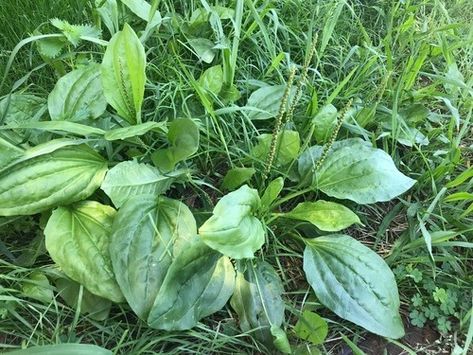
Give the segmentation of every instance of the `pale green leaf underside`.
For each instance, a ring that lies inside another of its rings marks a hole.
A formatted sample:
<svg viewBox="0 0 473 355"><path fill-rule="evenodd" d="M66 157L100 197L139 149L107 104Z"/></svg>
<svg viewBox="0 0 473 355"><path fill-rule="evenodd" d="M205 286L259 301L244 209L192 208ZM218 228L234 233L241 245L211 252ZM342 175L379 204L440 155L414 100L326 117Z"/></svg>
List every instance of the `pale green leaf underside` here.
<svg viewBox="0 0 473 355"><path fill-rule="evenodd" d="M147 164L141 164L135 161L126 161L118 164L109 170L105 178L102 183L101 188L110 198L116 207L121 207L126 200L134 196L143 195L156 196L165 192L171 185L175 178L171 175L167 176L160 173L159 170Z"/></svg>
<svg viewBox="0 0 473 355"><path fill-rule="evenodd" d="M357 215L348 208L338 203L320 200L313 202L304 202L300 203L290 212L283 214L284 217L299 220L306 221L314 225L321 230L332 232L339 231L348 227L356 223L361 223Z"/></svg>
<svg viewBox="0 0 473 355"><path fill-rule="evenodd" d="M399 313L400 304L397 286L393 273L381 257L373 251L354 239L346 235L332 235L313 239L307 239L304 254L304 270L308 281L321 303L342 318L346 319L376 334L397 339L404 335L403 325Z"/></svg>
<svg viewBox="0 0 473 355"><path fill-rule="evenodd" d="M261 248L265 239L265 233L262 223L251 214L258 209L260 205L260 200L257 191L244 185L237 190L226 195L218 202L213 211L213 215L200 227L199 232L200 237L207 245L223 254L235 259L250 258L254 257L254 252Z"/></svg>
<svg viewBox="0 0 473 355"><path fill-rule="evenodd" d="M124 300L113 273L110 259L109 250L111 228L116 211L111 207L92 201L84 201L68 207L60 207L53 211L44 230L46 247L51 257L60 267L68 277L81 284L92 293L119 303Z"/></svg>

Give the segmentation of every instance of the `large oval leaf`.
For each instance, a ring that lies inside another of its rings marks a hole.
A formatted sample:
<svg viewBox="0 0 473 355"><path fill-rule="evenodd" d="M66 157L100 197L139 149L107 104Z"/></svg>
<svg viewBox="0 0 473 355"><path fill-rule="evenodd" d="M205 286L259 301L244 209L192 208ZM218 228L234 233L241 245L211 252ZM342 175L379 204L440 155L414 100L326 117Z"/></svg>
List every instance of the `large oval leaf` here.
<svg viewBox="0 0 473 355"><path fill-rule="evenodd" d="M111 259L117 282L130 306L139 317L146 321L169 267L174 259L183 249L187 248L190 241L195 237L197 230L195 219L187 206L178 201L161 196L140 195L127 200L118 212L113 225L112 241L110 247Z"/></svg>
<svg viewBox="0 0 473 355"><path fill-rule="evenodd" d="M236 259L249 258L254 257L254 252L261 248L265 239L265 233L262 223L251 214L258 209L260 205L260 199L256 190L244 185L237 190L225 195L216 205L213 211L213 216L206 221L199 229L199 234L202 239L207 245L223 254Z"/></svg>
<svg viewBox="0 0 473 355"><path fill-rule="evenodd" d="M265 86L256 90L251 94L249 98L246 106L252 109L248 115L249 119L254 120L263 120L275 117L278 113L284 93L286 89L286 85L277 85L273 86ZM295 93L295 87L290 90L291 98ZM292 100L289 98L289 102Z"/></svg>
<svg viewBox="0 0 473 355"><path fill-rule="evenodd" d="M274 163L278 166L289 164L298 156L300 148L300 137L298 131L286 130L282 130L278 139L278 144L276 148ZM251 152L253 157L261 161L266 161L271 152L271 143L273 135L271 134L263 134L257 137L258 141L258 144L254 146Z"/></svg>
<svg viewBox="0 0 473 355"><path fill-rule="evenodd" d="M128 24L125 24L123 30L115 34L110 41L107 48L101 65L102 81L105 96L107 101L118 113L122 117L132 124L141 121L141 110L144 94L144 89L146 78L145 70L146 64L146 56L144 48L136 34Z"/></svg>
<svg viewBox="0 0 473 355"><path fill-rule="evenodd" d="M69 146L70 142L58 140L30 149L22 157L0 170L0 215L4 216L19 215L32 215L60 205L67 204L85 199L93 193L100 185L107 170L107 163L102 157L86 145L74 146Z"/></svg>
<svg viewBox="0 0 473 355"><path fill-rule="evenodd" d="M109 170L101 186L101 188L110 198L116 207L121 207L125 201L131 197L144 194L153 196L163 193L170 187L175 178L173 175L162 175L159 170L147 164L143 164L133 161L127 161L118 164Z"/></svg>
<svg viewBox="0 0 473 355"><path fill-rule="evenodd" d="M165 278L148 317L148 324L153 328L168 330L182 330L189 329L195 326L199 320L221 309L227 302L233 292L235 283L235 273L232 264L228 258L209 248L196 237L172 262L168 270Z"/></svg>
<svg viewBox="0 0 473 355"><path fill-rule="evenodd" d="M254 264L250 261L243 263L239 263L240 270L238 271L236 285L234 293L230 301L231 306L238 314L241 329L246 332L253 330L252 334L260 341L271 348L274 342L271 327L280 327L284 320L284 315L285 305L282 298L283 286L279 276L271 265L263 261L258 260Z"/></svg>
<svg viewBox="0 0 473 355"><path fill-rule="evenodd" d="M366 204L384 201L388 201L405 192L413 186L415 181L398 171L391 157L385 152L362 143L358 140L350 139L345 142L341 141L330 150L327 157L313 177L315 187L330 196L342 199L349 199L361 204ZM301 174L307 164L303 164L299 169Z"/></svg>
<svg viewBox="0 0 473 355"><path fill-rule="evenodd" d="M103 89L100 74L100 66L97 64L92 64L72 71L59 79L48 98L48 107L50 116L52 120L60 120L79 121L98 118L105 112L107 103L103 93Z"/></svg>
<svg viewBox="0 0 473 355"><path fill-rule="evenodd" d="M321 303L330 309L339 316L363 327L373 333L392 338L401 338L404 334L403 324L398 311L400 304L397 286L392 271L380 256L370 249L354 239L346 235L332 235L311 239L307 239L304 254L304 270L308 281Z"/></svg>
<svg viewBox="0 0 473 355"><path fill-rule="evenodd" d="M294 209L287 213L283 214L284 217L299 220L306 221L314 225L321 230L332 232L339 231L348 227L356 223L361 223L357 215L348 208L340 204L333 202L320 200L313 202L303 202L298 204Z"/></svg>
<svg viewBox="0 0 473 355"><path fill-rule="evenodd" d="M109 252L111 228L116 211L111 207L92 201L84 201L68 207L60 207L53 211L44 231L46 247L51 257L60 267L67 276L81 284L92 293L116 302L123 302L123 296L113 274Z"/></svg>

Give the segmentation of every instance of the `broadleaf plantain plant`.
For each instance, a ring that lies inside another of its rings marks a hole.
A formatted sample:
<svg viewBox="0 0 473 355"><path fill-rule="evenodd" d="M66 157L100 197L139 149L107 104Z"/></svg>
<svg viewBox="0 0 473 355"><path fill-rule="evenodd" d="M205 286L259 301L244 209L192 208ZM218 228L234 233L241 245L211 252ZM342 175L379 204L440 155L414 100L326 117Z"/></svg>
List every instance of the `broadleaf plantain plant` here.
<svg viewBox="0 0 473 355"><path fill-rule="evenodd" d="M253 106L247 118L259 121L272 120L279 111L278 128L272 134L261 134L252 152L255 164L234 171L245 175L227 178L225 188L234 190L221 197L212 210L199 211L210 216L199 226L194 215L198 208L171 197L176 184L195 185L189 159L199 152L199 134L207 130L207 120L184 117L166 123L145 119L142 114L146 77L145 41L152 33L151 23L158 27L162 18L149 22L142 40L128 24L116 32L117 18L111 18L113 11L98 10L113 35L109 43L96 39L93 43L105 46L102 62L80 64L59 79L47 102L49 117L43 121L37 116L7 119L17 113L12 103L25 102L23 112L40 112L46 100L17 92L6 96L0 106L6 119L0 131L1 166L0 173L0 216L29 215L52 211L44 231L47 249L52 259L70 279L81 284L92 294L114 302L127 302L130 308L151 327L166 330L184 330L196 326L200 320L230 304L238 316L243 331L255 330L253 336L270 348L274 346L282 352L291 352L285 332L283 285L276 271L264 258L263 246L270 242L271 230L276 224L294 220L311 223L320 233L297 238L303 246L303 267L307 280L320 302L339 316L382 336L399 339L405 333L399 313L399 297L393 274L384 260L373 251L348 235L333 234L361 221L341 200L349 199L361 205L393 199L411 188L415 181L401 173L387 153L358 138L334 141L344 114L337 115L336 107L322 108L318 116L329 117L316 129L312 126L311 135L325 146L301 144L301 136L307 135L286 125L288 119L280 102L296 104L301 91L280 85L261 88L250 96L247 107ZM133 4L132 13L146 14L150 5L140 0ZM301 202L301 198L312 192L324 193L327 198ZM258 174L263 177L259 190L246 185ZM278 169L257 164L269 155L274 155L268 161ZM38 145L37 131L47 135ZM267 173L274 179L263 189ZM282 233L276 236L283 242L288 235ZM287 210L294 202L300 202L294 209ZM14 145L26 141L20 149ZM59 134L74 138L57 138ZM281 173L286 167L290 174Z"/></svg>

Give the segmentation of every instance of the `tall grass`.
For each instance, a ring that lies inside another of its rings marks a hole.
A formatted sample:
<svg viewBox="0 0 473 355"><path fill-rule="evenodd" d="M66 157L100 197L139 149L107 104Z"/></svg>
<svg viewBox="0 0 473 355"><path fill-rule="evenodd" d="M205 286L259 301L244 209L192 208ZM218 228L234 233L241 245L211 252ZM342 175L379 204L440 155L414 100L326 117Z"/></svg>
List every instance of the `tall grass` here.
<svg viewBox="0 0 473 355"><path fill-rule="evenodd" d="M341 128L340 136L358 135L368 139L391 154L404 171L417 179L417 184L406 198L395 203L357 208L365 226L353 229L351 233L383 255L393 269L400 266L398 274L403 313L407 324L410 302L420 285L412 282L406 267L415 268L439 287L451 288L470 296L458 309L460 319L451 330L462 343L466 337L471 317L472 214L462 215L468 205L464 200L444 201L451 193L471 191L471 181L448 189L447 183L470 167L473 155L472 113L473 109L473 5L468 0L376 1L339 0L327 1L220 1L219 4L234 7L240 2L243 6L241 22L224 23L223 30L232 44L228 69L241 93L241 99L233 105L218 101L209 104L196 88L196 80L208 66L198 60L181 44L186 41L181 32L182 22L206 2L161 0L159 10L171 18L149 42L153 56L148 67L148 80L144 114L154 120L185 116L199 117L206 124L196 165L199 169L189 190L178 191L183 196L198 196L202 204L210 204L221 192L216 186L229 166L240 166L251 158L250 152L257 135L271 132L272 127L250 121L242 107L252 91L264 83L285 84L292 67L301 68L317 32L319 38L314 57L308 66L307 85L289 124L304 128L321 106L330 103L341 109L352 99L352 105ZM37 268L49 273L49 261L43 254L33 266L21 267L5 256L0 265L0 348L5 350L23 345L44 344L68 341L95 343L114 350L117 354L190 353L264 353L268 351L246 334L241 334L232 310L227 308L188 332L163 333L148 328L124 308L115 307L109 320L99 322L77 313L57 300L47 305L22 296L21 286L27 276ZM301 309L307 307L318 310L329 322L331 331L329 339L321 349L327 353L337 353L344 347L340 332L357 343L367 334L325 311L310 293L300 274L301 255L296 245L284 246L278 241L276 229L266 252L267 258L277 269L285 284L289 335ZM10 50L23 38L55 16L76 23L91 21L90 3L78 0L36 1L0 1L0 16L2 27L0 64L4 67ZM9 232L9 224L1 225L4 256L9 252L17 257L27 252L41 221L31 220L25 235ZM22 49L9 76L8 86L42 62L32 47ZM49 87L56 82L51 70L40 70L25 83ZM428 139L405 144L414 128ZM40 241L36 247L40 256L42 248ZM311 137L304 137L304 144L309 144ZM429 253L426 243L431 244L433 252ZM223 62L224 55L219 54L217 61ZM291 172L281 172L289 179Z"/></svg>

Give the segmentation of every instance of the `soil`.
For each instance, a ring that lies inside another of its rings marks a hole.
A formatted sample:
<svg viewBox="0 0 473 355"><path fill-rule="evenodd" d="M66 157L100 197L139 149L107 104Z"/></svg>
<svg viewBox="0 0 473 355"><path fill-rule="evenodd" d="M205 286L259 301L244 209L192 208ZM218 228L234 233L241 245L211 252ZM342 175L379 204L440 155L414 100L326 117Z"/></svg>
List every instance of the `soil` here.
<svg viewBox="0 0 473 355"><path fill-rule="evenodd" d="M451 344L450 339L441 339L440 334L428 325L423 328L418 328L410 325L406 325L406 334L401 342L408 347L416 352L416 354L436 355L451 354ZM391 355L405 355L409 353L400 347L392 343L390 343L383 338L370 334L362 341L358 343L359 348L369 355L380 355L384 354ZM347 347L349 346L343 346L340 352L340 355L349 355L353 354L352 350Z"/></svg>

